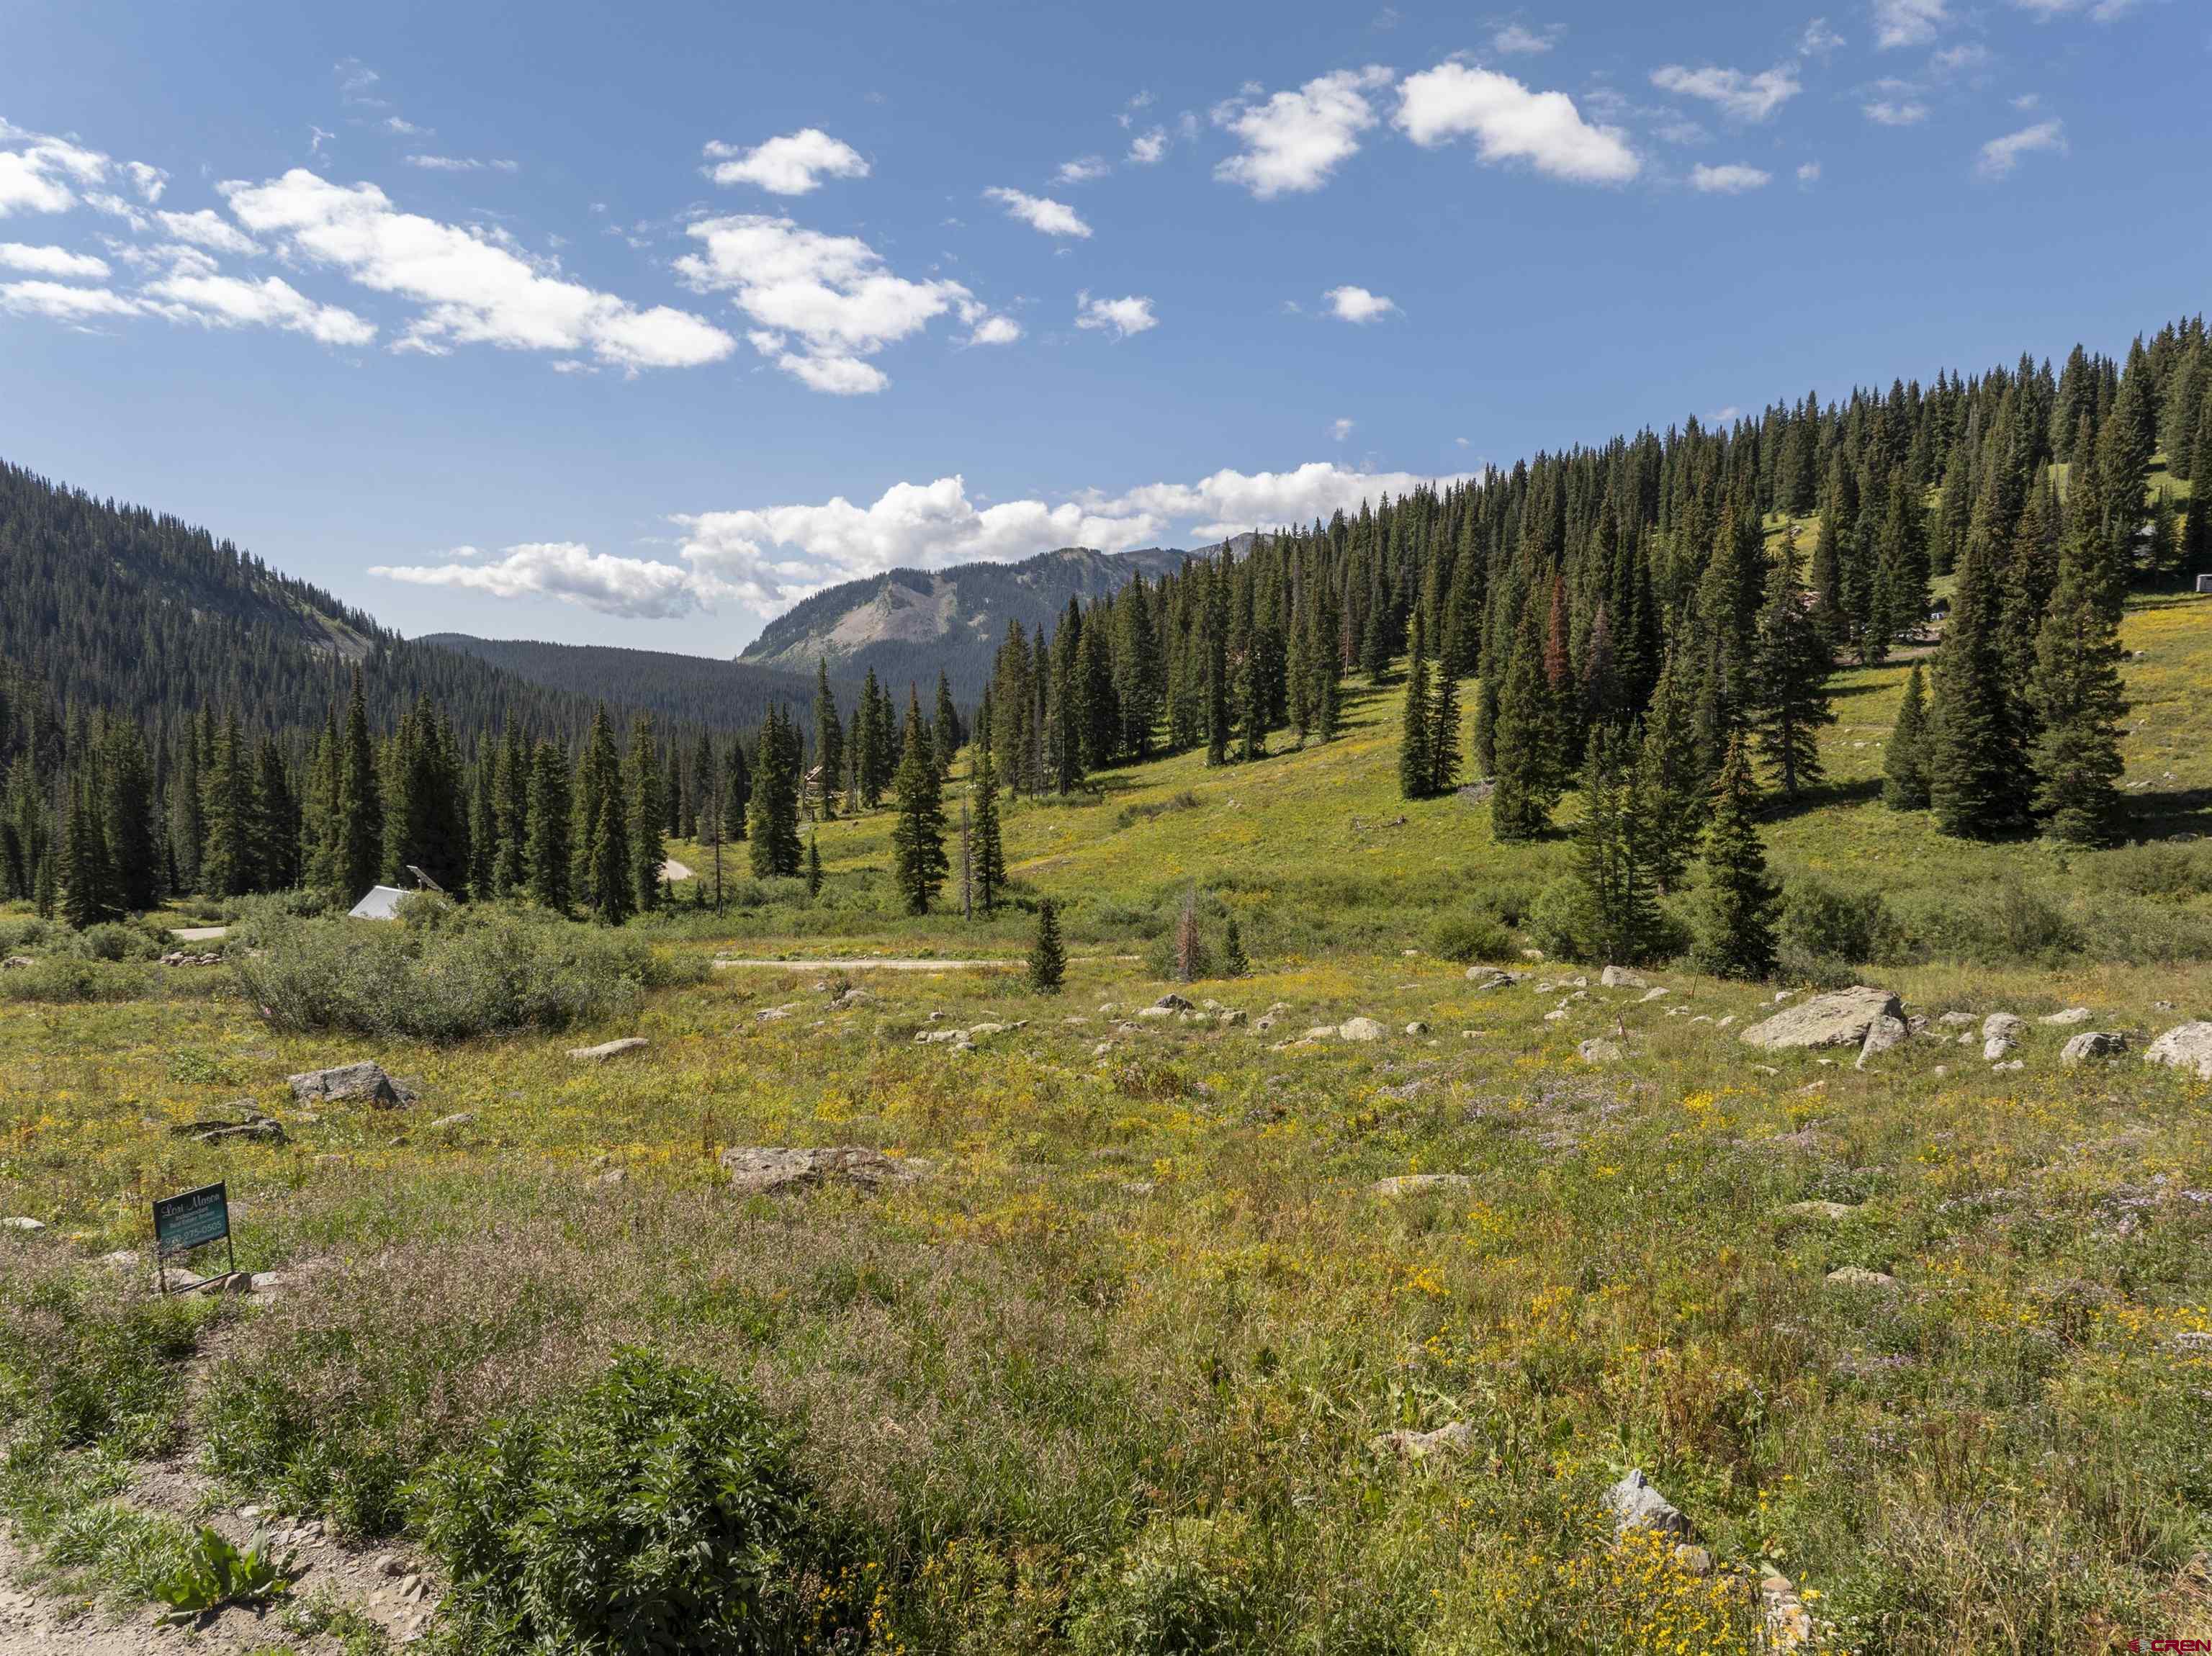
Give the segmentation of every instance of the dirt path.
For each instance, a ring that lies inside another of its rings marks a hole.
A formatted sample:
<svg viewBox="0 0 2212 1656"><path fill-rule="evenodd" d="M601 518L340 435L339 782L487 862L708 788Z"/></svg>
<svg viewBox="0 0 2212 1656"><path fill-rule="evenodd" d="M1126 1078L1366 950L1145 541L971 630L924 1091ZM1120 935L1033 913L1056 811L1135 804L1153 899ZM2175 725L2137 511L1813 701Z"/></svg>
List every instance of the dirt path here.
<svg viewBox="0 0 2212 1656"><path fill-rule="evenodd" d="M193 942L219 939L228 936L228 927L223 925L171 928L170 935L181 941Z"/></svg>

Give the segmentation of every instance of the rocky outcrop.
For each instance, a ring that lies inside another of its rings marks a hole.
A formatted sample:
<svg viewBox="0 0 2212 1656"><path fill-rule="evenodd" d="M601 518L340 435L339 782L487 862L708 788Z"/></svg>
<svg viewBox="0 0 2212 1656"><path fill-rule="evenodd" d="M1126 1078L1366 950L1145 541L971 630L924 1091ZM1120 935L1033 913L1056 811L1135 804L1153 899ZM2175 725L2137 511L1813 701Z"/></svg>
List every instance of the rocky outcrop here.
<svg viewBox="0 0 2212 1656"><path fill-rule="evenodd" d="M645 1037L629 1037L614 1040L595 1046L569 1050L566 1055L570 1060L583 1062L602 1062L624 1053L646 1048L649 1043Z"/></svg>
<svg viewBox="0 0 2212 1656"><path fill-rule="evenodd" d="M410 1084L390 1076L374 1062L362 1062L295 1074L288 1078L295 1099L301 1102L365 1102L374 1107L394 1107L415 1102L420 1095Z"/></svg>
<svg viewBox="0 0 2212 1656"><path fill-rule="evenodd" d="M1613 1513L1617 1532L1623 1533L1633 1529L1648 1529L1680 1538L1687 1538L1692 1532L1688 1518L1652 1486L1640 1470L1632 1470L1605 1491L1605 1501Z"/></svg>
<svg viewBox="0 0 2212 1656"><path fill-rule="evenodd" d="M2212 1080L2212 1022L2199 1021L2179 1025L2159 1036L2145 1052L2145 1062L2186 1070L2203 1079Z"/></svg>
<svg viewBox="0 0 2212 1656"><path fill-rule="evenodd" d="M718 1159L729 1173L732 1189L742 1194L758 1194L816 1186L835 1179L867 1191L914 1183L927 1171L927 1164L913 1158L894 1158L869 1147L843 1146L811 1149L784 1147L747 1147L726 1149Z"/></svg>
<svg viewBox="0 0 2212 1656"><path fill-rule="evenodd" d="M1875 1020L1887 1016L1905 1024L1902 1003L1893 992L1858 985L1846 990L1821 995L1786 1008L1743 1030L1738 1038L1746 1044L1767 1051L1813 1049L1863 1045Z"/></svg>
<svg viewBox="0 0 2212 1656"><path fill-rule="evenodd" d="M2104 1031L2087 1031L2071 1037L2062 1049L2061 1062L2067 1065L2075 1065L2092 1059L2118 1057L2125 1052L2129 1043L2124 1033Z"/></svg>

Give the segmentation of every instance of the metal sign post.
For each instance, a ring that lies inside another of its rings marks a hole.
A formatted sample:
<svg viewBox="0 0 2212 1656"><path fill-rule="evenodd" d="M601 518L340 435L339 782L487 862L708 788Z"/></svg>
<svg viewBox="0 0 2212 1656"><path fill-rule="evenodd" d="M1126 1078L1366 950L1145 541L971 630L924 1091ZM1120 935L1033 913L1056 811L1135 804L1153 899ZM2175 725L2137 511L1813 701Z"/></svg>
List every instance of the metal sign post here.
<svg viewBox="0 0 2212 1656"><path fill-rule="evenodd" d="M219 1182L155 1201L152 1205L155 1237L157 1288L166 1295L166 1260L221 1240L226 1246L229 1275L236 1275L234 1249L228 1217L226 1184Z"/></svg>

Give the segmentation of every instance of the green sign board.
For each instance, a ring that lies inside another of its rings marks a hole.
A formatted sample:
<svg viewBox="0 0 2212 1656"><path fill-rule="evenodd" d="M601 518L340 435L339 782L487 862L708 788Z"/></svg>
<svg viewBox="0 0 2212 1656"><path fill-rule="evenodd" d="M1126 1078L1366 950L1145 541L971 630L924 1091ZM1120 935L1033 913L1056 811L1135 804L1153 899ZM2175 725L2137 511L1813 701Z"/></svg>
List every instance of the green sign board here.
<svg viewBox="0 0 2212 1656"><path fill-rule="evenodd" d="M230 1234L225 1184L217 1183L155 1201L153 1208L157 1256L164 1257L208 1243L228 1239Z"/></svg>

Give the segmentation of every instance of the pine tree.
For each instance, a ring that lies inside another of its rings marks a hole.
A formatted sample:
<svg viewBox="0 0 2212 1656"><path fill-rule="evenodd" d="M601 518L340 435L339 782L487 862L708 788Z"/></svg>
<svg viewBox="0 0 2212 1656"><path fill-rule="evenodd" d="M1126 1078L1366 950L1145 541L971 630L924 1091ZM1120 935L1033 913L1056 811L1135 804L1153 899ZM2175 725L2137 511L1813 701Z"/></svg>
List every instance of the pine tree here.
<svg viewBox="0 0 2212 1656"><path fill-rule="evenodd" d="M639 913L650 913L659 906L666 856L662 831L665 796L660 780L656 745L649 717L640 714L634 722L628 754L626 849L629 858L633 907Z"/></svg>
<svg viewBox="0 0 2212 1656"><path fill-rule="evenodd" d="M523 892L528 883L532 814L532 761L520 725L509 720L506 728L495 779L494 805L499 825L498 851L494 869L494 893L503 897Z"/></svg>
<svg viewBox="0 0 2212 1656"><path fill-rule="evenodd" d="M1245 977L1249 972L1249 961L1242 941L1240 927L1236 918L1232 914L1226 923L1223 949L1223 974L1233 979Z"/></svg>
<svg viewBox="0 0 2212 1656"><path fill-rule="evenodd" d="M202 877L212 896L236 896L257 890L260 880L252 858L253 776L237 713L228 709L205 784L207 839Z"/></svg>
<svg viewBox="0 0 2212 1656"><path fill-rule="evenodd" d="M607 925L620 925L628 919L634 907L633 867L629 855L627 810L617 773L617 785L601 788L591 840L589 905L595 918Z"/></svg>
<svg viewBox="0 0 2212 1656"><path fill-rule="evenodd" d="M1543 626L1535 605L1527 605L1499 693L1492 731L1494 786L1491 803L1493 835L1502 841L1535 839L1549 825L1550 815L1559 798L1558 743L1552 714L1552 701L1543 666Z"/></svg>
<svg viewBox="0 0 2212 1656"><path fill-rule="evenodd" d="M2120 808L2117 783L2124 771L2118 728L2127 711L2119 664L2122 654L2114 622L2100 601L2094 525L2087 525L2070 542L2038 641L2034 676L2029 692L2039 725L2033 755L2035 779L2033 809L2047 818L2050 835L2064 842L2094 846L2109 842Z"/></svg>
<svg viewBox="0 0 2212 1656"><path fill-rule="evenodd" d="M816 759L820 775L819 806L822 821L836 819L835 798L844 766L844 731L827 676L825 658L817 657L817 672L815 695L816 726Z"/></svg>
<svg viewBox="0 0 2212 1656"><path fill-rule="evenodd" d="M1899 713L1886 749L1883 800L1890 809L1901 811L1927 809L1930 802L1929 764L1930 734L1927 715L1922 667L1916 663L1908 676Z"/></svg>
<svg viewBox="0 0 2212 1656"><path fill-rule="evenodd" d="M1746 746L1741 737L1732 742L1714 789L1711 821L1706 833L1704 861L1706 876L1701 919L1692 957L1699 969L1717 976L1757 980L1771 974L1776 960L1773 919L1779 892L1767 874L1763 846L1755 823L1757 791Z"/></svg>
<svg viewBox="0 0 2212 1656"><path fill-rule="evenodd" d="M99 813L88 800L82 783L72 787L64 823L61 854L62 914L70 926L79 931L120 915L112 868L108 855Z"/></svg>
<svg viewBox="0 0 2212 1656"><path fill-rule="evenodd" d="M574 782L574 868L573 888L577 902L597 915L616 910L627 913L633 892L633 876L627 853L627 820L620 755L604 705L598 707L586 735ZM604 825L612 822L617 840L611 857L602 842ZM617 875L623 889L619 895L603 887L600 880L611 870ZM610 799L615 803L611 813L605 808Z"/></svg>
<svg viewBox="0 0 2212 1656"><path fill-rule="evenodd" d="M950 870L942 838L945 822L940 780L933 746L921 716L918 700L910 698L902 757L895 781L898 819L892 833L896 883L910 915L926 914Z"/></svg>
<svg viewBox="0 0 2212 1656"><path fill-rule="evenodd" d="M723 834L729 842L742 842L747 838L751 791L750 769L742 743L732 740L724 775L724 791L721 806Z"/></svg>
<svg viewBox="0 0 2212 1656"><path fill-rule="evenodd" d="M1429 725L1430 694L1421 618L1417 611L1412 624L1410 651L1404 695L1398 767L1401 798L1418 799L1429 796L1433 761Z"/></svg>
<svg viewBox="0 0 2212 1656"><path fill-rule="evenodd" d="M564 751L550 739L541 739L536 745L530 768L529 834L526 867L528 893L538 905L566 914L572 902L572 809L570 768Z"/></svg>
<svg viewBox="0 0 2212 1656"><path fill-rule="evenodd" d="M472 769L470 795L470 864L467 894L473 900L488 900L495 894L502 826L495 798L498 751L495 744L487 744Z"/></svg>
<svg viewBox="0 0 2212 1656"><path fill-rule="evenodd" d="M1607 964L1644 965L1664 951L1666 930L1649 853L1650 826L1633 781L1624 778L1603 730L1594 731L1589 744L1583 785L1583 813L1575 832L1574 873L1588 896L1599 925L1595 941Z"/></svg>
<svg viewBox="0 0 2212 1656"><path fill-rule="evenodd" d="M934 714L930 728L935 759L940 779L949 779L963 738L960 723L945 670L941 668L936 689Z"/></svg>
<svg viewBox="0 0 2212 1656"><path fill-rule="evenodd" d="M974 812L972 833L972 873L976 903L987 915L994 912L1006 879L1000 822L996 763L992 747L993 705L987 693L979 713L970 786Z"/></svg>
<svg viewBox="0 0 2212 1656"><path fill-rule="evenodd" d="M299 884L303 875L300 811L281 749L272 737L262 737L256 755L250 854L262 890L283 890Z"/></svg>
<svg viewBox="0 0 2212 1656"><path fill-rule="evenodd" d="M2024 762L2000 637L1999 573L1989 535L1970 533L1959 569L1948 632L1936 659L1936 704L1929 769L1932 804L1943 833L1963 837L1986 837L2010 828L2019 820Z"/></svg>
<svg viewBox="0 0 2212 1656"><path fill-rule="evenodd" d="M805 876L806 892L810 899L819 896L823 883L823 874L818 851L818 834L810 833L808 839Z"/></svg>
<svg viewBox="0 0 2212 1656"><path fill-rule="evenodd" d="M1028 957L1029 979L1033 990L1040 993L1058 993L1061 991L1065 973L1065 957L1057 918L1057 909L1054 901L1048 898L1039 900L1036 934Z"/></svg>
<svg viewBox="0 0 2212 1656"><path fill-rule="evenodd" d="M1458 682L1448 664L1441 661L1437 664L1435 704L1430 718L1428 792L1432 795L1446 794L1456 786L1461 768L1460 734L1462 721Z"/></svg>
<svg viewBox="0 0 2212 1656"><path fill-rule="evenodd" d="M136 723L121 718L110 721L102 750L104 836L116 877L118 905L129 912L142 913L154 907L161 896L161 859L157 853L158 840L152 776L143 741Z"/></svg>
<svg viewBox="0 0 2212 1656"><path fill-rule="evenodd" d="M1762 760L1787 798L1795 798L1801 787L1819 782L1822 775L1817 731L1835 720L1826 685L1833 661L1808 606L1806 593L1798 580L1794 543L1771 561L1757 628L1753 678L1755 701L1753 717Z"/></svg>

